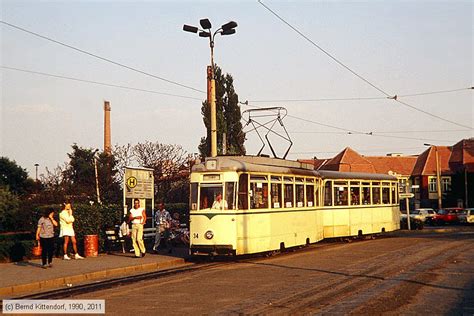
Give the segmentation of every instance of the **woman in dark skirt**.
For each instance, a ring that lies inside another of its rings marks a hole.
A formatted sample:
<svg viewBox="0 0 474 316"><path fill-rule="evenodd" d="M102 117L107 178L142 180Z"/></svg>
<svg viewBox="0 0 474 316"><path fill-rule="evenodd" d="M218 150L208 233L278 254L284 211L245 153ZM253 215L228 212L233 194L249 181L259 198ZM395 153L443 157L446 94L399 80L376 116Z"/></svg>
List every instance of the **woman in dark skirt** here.
<svg viewBox="0 0 474 316"><path fill-rule="evenodd" d="M45 210L43 215L38 222L38 226L35 239L39 241L42 248L42 268L52 267L52 261L54 249L54 227L59 225L54 218L54 208L49 208Z"/></svg>

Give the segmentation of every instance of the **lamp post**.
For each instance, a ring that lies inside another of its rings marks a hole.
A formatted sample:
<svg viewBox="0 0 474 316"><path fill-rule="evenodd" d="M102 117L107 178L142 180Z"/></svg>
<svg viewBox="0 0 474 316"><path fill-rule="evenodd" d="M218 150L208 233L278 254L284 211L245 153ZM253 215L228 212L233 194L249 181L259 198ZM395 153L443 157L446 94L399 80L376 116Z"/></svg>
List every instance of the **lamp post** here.
<svg viewBox="0 0 474 316"><path fill-rule="evenodd" d="M209 67L207 72L208 76L208 83L211 82L208 86L208 103L210 104L211 116L210 118L211 122L211 157L217 157L217 135L216 112L215 70L214 57L214 40L216 34L227 35L235 34L235 29L237 26L237 22L231 21L223 25L213 33L211 32L212 25L208 18L200 19L200 25L202 29L194 26L186 25L183 26L183 30L187 32L196 33L201 37L208 38L211 51L211 66Z"/></svg>
<svg viewBox="0 0 474 316"><path fill-rule="evenodd" d="M40 164L36 163L34 164L36 173L35 177L35 181L38 182L38 169L39 165Z"/></svg>
<svg viewBox="0 0 474 316"><path fill-rule="evenodd" d="M442 209L442 201L441 188L440 171L439 160L438 149L436 145L425 143L424 146L434 147L435 151L436 163L436 168L437 188L437 193L438 205L438 209Z"/></svg>

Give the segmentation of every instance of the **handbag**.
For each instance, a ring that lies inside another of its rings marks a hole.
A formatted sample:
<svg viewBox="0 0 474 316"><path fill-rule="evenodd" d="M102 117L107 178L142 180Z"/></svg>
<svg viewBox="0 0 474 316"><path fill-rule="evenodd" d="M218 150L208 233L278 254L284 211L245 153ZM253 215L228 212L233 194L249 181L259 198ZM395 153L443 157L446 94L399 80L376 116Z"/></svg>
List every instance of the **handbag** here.
<svg viewBox="0 0 474 316"><path fill-rule="evenodd" d="M36 241L35 245L32 248L32 255L36 257L41 256L42 250L42 249L41 245L39 241Z"/></svg>

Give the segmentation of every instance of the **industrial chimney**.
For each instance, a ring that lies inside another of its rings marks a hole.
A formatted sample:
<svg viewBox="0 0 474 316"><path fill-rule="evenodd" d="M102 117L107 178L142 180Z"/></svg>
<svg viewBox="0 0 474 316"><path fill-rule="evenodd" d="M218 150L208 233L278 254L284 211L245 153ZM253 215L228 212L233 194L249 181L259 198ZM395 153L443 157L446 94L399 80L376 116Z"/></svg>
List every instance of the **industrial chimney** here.
<svg viewBox="0 0 474 316"><path fill-rule="evenodd" d="M111 134L110 119L110 115L111 107L109 101L104 101L104 153L108 155L110 155L112 150L111 143Z"/></svg>

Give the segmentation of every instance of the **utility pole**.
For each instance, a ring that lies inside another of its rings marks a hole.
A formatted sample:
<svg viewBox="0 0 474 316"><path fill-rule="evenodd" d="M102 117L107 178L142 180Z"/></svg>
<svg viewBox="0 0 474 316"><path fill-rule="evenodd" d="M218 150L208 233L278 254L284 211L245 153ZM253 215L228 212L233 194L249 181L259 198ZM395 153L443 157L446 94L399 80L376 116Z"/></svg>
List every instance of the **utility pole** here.
<svg viewBox="0 0 474 316"><path fill-rule="evenodd" d="M95 174L96 185L97 201L100 205L101 203L100 194L99 185L98 174L97 161L97 157L94 156L94 160Z"/></svg>
<svg viewBox="0 0 474 316"><path fill-rule="evenodd" d="M439 159L438 150L437 146L434 146L435 150L436 162L436 168L437 186L438 204L438 209L442 209L442 202L441 187L440 170Z"/></svg>

